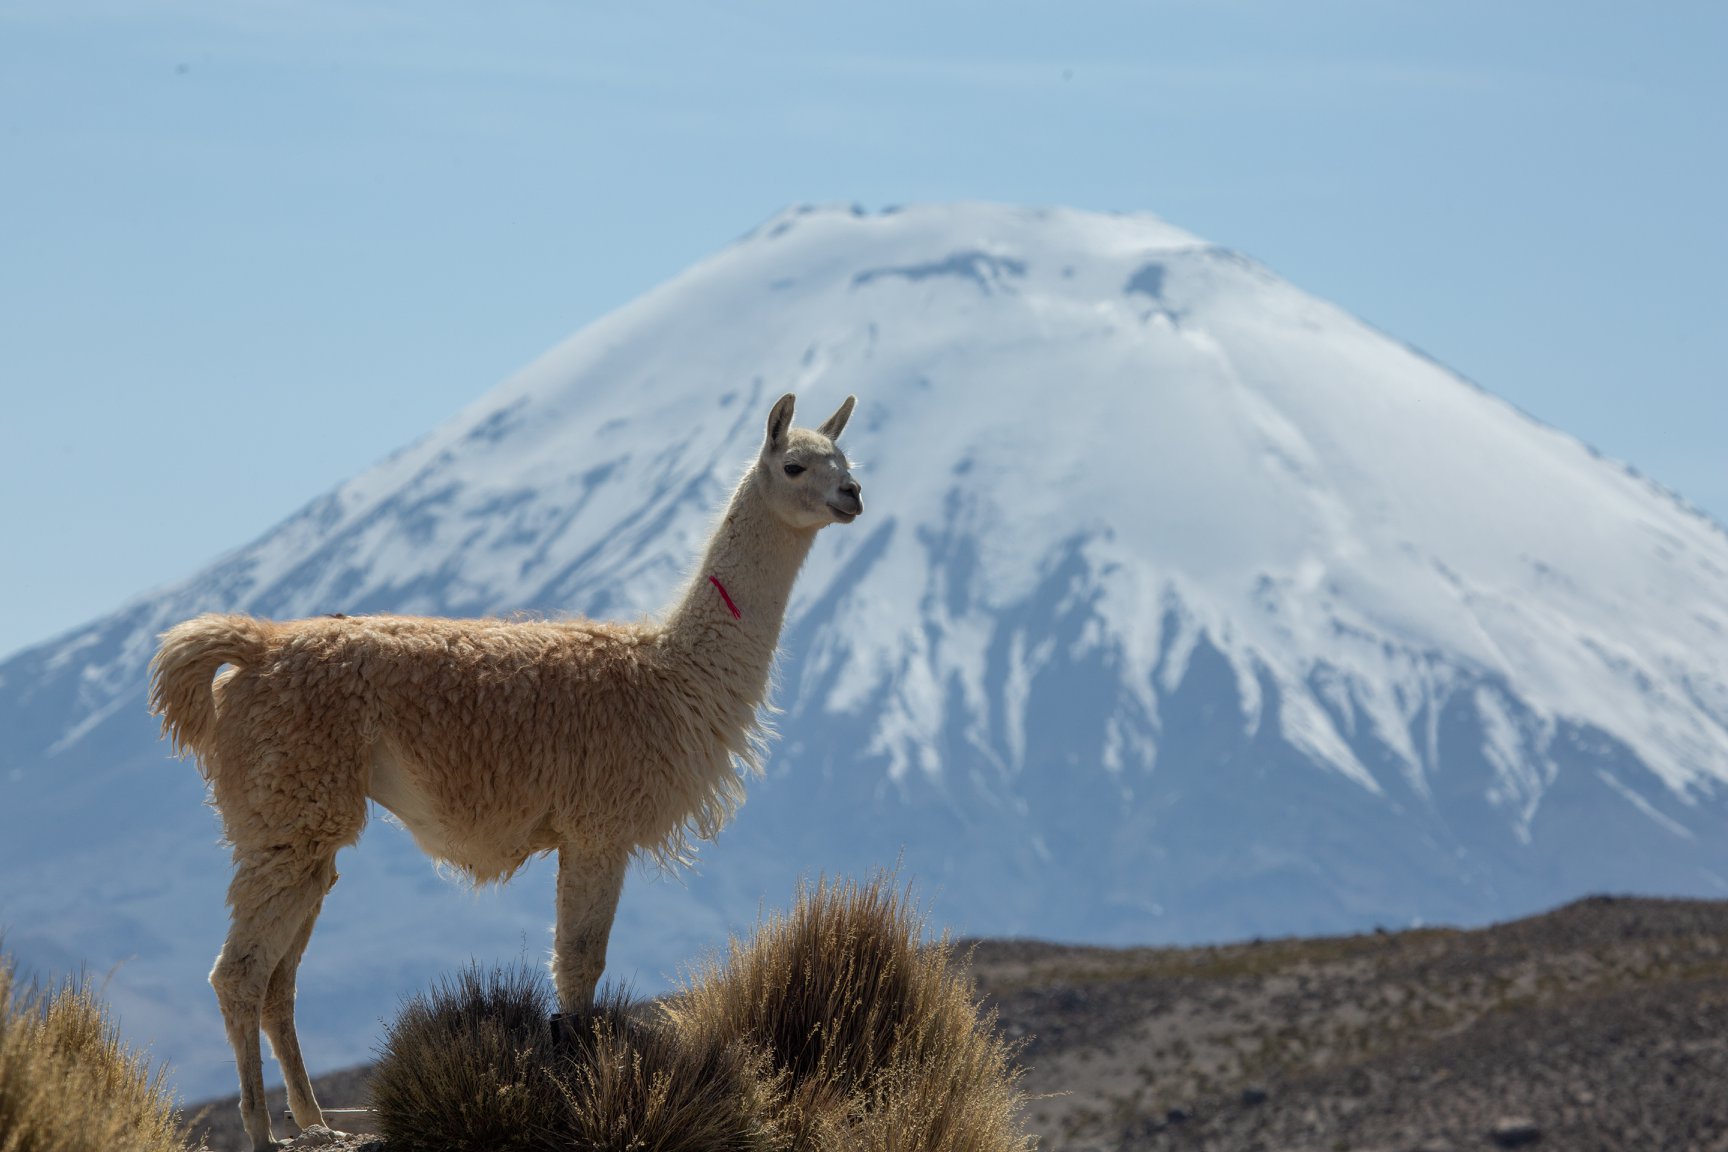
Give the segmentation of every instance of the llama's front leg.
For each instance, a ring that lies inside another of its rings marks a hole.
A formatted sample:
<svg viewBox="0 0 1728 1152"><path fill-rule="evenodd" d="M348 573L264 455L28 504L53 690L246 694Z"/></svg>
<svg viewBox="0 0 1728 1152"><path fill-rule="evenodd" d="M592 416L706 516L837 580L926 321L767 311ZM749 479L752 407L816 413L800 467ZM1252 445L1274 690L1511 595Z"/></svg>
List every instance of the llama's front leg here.
<svg viewBox="0 0 1728 1152"><path fill-rule="evenodd" d="M582 852L567 846L560 849L557 889L558 900L553 975L561 1011L568 1014L589 1008L604 968L608 940L628 864L628 854Z"/></svg>

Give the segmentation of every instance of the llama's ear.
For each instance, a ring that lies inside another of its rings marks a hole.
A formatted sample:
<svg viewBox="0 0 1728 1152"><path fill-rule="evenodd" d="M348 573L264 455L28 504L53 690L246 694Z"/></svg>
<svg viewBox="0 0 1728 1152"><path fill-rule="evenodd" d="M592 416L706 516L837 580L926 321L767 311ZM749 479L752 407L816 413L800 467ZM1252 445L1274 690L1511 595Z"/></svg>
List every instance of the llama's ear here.
<svg viewBox="0 0 1728 1152"><path fill-rule="evenodd" d="M835 413L821 425L818 431L832 441L837 440L847 423L855 405L856 397L849 395Z"/></svg>
<svg viewBox="0 0 1728 1152"><path fill-rule="evenodd" d="M788 393L777 402L771 411L767 423L766 451L782 451L786 446L794 412L795 394Z"/></svg>

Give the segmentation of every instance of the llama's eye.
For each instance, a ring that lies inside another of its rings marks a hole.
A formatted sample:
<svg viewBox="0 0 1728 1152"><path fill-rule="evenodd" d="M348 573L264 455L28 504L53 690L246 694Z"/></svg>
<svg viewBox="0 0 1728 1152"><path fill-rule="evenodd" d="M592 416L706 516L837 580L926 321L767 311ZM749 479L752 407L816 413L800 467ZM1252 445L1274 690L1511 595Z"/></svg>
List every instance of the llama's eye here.
<svg viewBox="0 0 1728 1152"><path fill-rule="evenodd" d="M792 477L795 477L803 473L806 469L801 465L794 463L788 463L783 466L785 474Z"/></svg>

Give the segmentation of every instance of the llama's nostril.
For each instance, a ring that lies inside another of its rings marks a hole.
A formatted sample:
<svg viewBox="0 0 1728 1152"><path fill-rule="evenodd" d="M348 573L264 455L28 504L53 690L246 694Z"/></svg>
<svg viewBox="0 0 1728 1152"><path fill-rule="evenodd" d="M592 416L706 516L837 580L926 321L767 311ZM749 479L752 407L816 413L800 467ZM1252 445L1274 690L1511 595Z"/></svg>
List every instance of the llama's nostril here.
<svg viewBox="0 0 1728 1152"><path fill-rule="evenodd" d="M841 485L841 492L854 498L858 498L861 494L861 486L855 481L849 481Z"/></svg>

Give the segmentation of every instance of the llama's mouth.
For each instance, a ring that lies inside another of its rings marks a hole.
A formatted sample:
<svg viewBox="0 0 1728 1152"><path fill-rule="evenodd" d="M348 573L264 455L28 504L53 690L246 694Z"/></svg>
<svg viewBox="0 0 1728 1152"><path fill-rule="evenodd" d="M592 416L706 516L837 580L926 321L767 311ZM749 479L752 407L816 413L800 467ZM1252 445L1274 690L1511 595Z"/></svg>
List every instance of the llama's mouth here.
<svg viewBox="0 0 1728 1152"><path fill-rule="evenodd" d="M844 524L850 523L855 520L862 510L861 506L857 511L850 511L829 503L828 506L838 522Z"/></svg>

